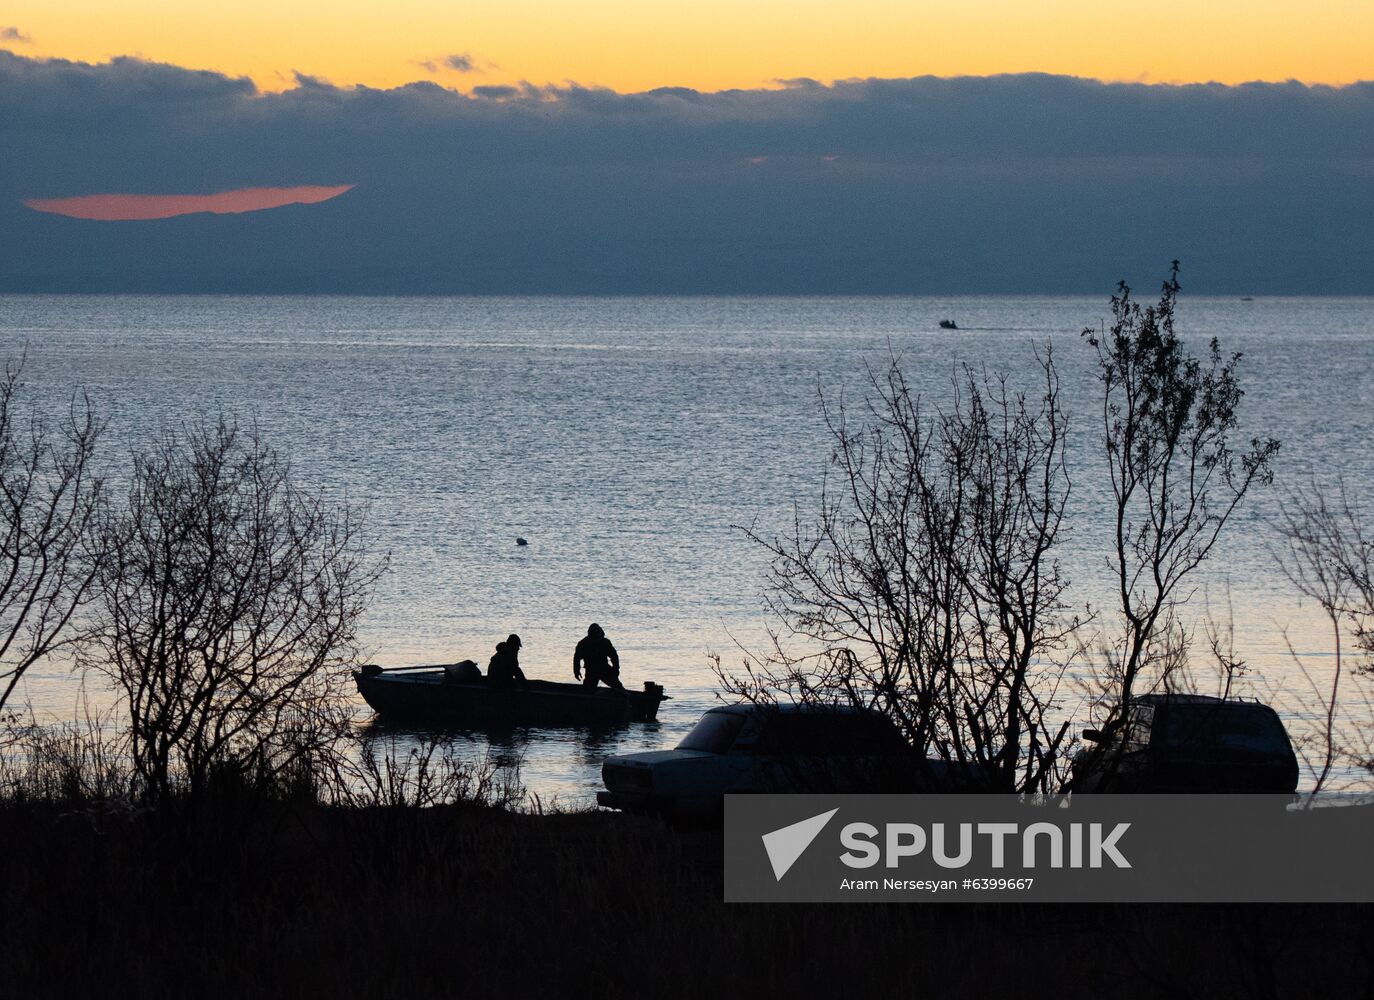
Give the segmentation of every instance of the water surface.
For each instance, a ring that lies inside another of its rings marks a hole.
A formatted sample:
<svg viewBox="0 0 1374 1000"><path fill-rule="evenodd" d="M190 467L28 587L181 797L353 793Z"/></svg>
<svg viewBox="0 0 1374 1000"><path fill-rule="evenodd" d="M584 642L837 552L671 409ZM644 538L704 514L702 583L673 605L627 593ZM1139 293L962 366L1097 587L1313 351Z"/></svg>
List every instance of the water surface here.
<svg viewBox="0 0 1374 1000"><path fill-rule="evenodd" d="M217 409L255 421L313 488L368 504L370 539L393 560L362 629L371 659L389 665L486 658L508 631L521 633L527 674L569 680L573 645L595 619L620 648L627 684L658 680L672 693L658 724L619 731L474 734L473 748L524 760L525 782L544 796L582 802L599 785L599 761L608 753L671 745L715 698L709 651L737 660L736 643L757 644L762 634L762 556L733 526L784 527L795 503L811 505L829 449L816 394L861 393L865 369L897 353L920 389L942 400L961 362L1025 375L1034 344L1053 343L1074 420L1072 532L1065 554L1077 602L1103 602L1106 534L1090 354L1078 333L1108 316L1106 298L534 298L72 297L0 296L0 349L28 353L27 382L46 407L58 408L84 386L110 421L102 458L118 476L131 446L160 429ZM1374 383L1374 299L1201 299L1183 297L1179 329L1193 342L1217 335L1225 348L1243 350L1246 429L1283 439L1280 474L1288 482L1341 472L1360 497L1374 484L1367 430ZM1271 562L1270 496L1238 517L1194 602L1232 607L1240 651L1267 684L1300 689L1280 629L1305 653L1321 653L1325 638ZM70 717L78 685L62 668L51 665L31 672L24 691L39 713ZM940 330L943 317L958 321L959 331Z"/></svg>

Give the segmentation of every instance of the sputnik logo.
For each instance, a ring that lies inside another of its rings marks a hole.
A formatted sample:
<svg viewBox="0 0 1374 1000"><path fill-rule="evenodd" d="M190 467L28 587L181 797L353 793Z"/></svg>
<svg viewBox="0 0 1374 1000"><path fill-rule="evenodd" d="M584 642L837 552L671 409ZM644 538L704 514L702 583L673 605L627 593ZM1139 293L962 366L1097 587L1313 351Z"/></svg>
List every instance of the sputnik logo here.
<svg viewBox="0 0 1374 1000"><path fill-rule="evenodd" d="M836 808L763 835L762 840L772 866L777 882L781 879L816 838L838 811Z"/></svg>

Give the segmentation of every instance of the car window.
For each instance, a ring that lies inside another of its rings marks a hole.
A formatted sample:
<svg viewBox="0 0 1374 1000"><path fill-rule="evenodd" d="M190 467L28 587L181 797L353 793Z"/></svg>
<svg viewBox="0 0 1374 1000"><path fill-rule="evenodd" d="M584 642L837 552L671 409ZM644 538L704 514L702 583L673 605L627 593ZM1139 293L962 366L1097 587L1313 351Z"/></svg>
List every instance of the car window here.
<svg viewBox="0 0 1374 1000"><path fill-rule="evenodd" d="M851 717L852 739L857 752L868 753L890 753L908 750L908 745L892 721L885 716L863 713Z"/></svg>
<svg viewBox="0 0 1374 1000"><path fill-rule="evenodd" d="M1170 748L1206 750L1228 749L1264 752L1284 752L1288 747L1287 736L1277 716L1261 707L1235 704L1173 705L1167 709L1166 738Z"/></svg>
<svg viewBox="0 0 1374 1000"><path fill-rule="evenodd" d="M804 715L789 713L780 713L769 717L758 742L757 748L759 752L774 755L782 754L813 753L826 744L829 731L824 718L814 715Z"/></svg>
<svg viewBox="0 0 1374 1000"><path fill-rule="evenodd" d="M1143 750L1149 745L1154 718L1154 706L1146 704L1137 704L1131 706L1129 714L1129 723L1126 728L1125 733L1126 750L1131 751Z"/></svg>
<svg viewBox="0 0 1374 1000"><path fill-rule="evenodd" d="M781 713L769 719L759 743L760 752L771 754L884 754L905 749L905 743L887 718L866 713L818 713Z"/></svg>
<svg viewBox="0 0 1374 1000"><path fill-rule="evenodd" d="M733 744L745 721L745 715L737 712L707 712L689 733L678 745L678 749L702 751L719 754L726 754Z"/></svg>
<svg viewBox="0 0 1374 1000"><path fill-rule="evenodd" d="M1102 725L1100 739L1093 741L1099 750L1106 750L1110 748L1113 752L1134 752L1146 749L1149 744L1153 720L1153 706L1136 704L1132 706L1126 716L1113 715Z"/></svg>

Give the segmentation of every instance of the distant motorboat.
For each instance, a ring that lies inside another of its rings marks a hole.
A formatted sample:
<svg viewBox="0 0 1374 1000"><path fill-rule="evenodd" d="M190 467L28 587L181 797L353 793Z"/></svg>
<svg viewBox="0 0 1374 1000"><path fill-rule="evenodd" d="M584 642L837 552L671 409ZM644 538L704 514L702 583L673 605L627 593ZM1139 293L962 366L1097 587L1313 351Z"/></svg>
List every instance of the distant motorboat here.
<svg viewBox="0 0 1374 1000"><path fill-rule="evenodd" d="M1245 302L1249 302L1254 301L1253 296L1242 296L1239 301Z"/></svg>
<svg viewBox="0 0 1374 1000"><path fill-rule="evenodd" d="M939 328L953 330L958 328L957 324L952 320L944 319L939 321Z"/></svg>

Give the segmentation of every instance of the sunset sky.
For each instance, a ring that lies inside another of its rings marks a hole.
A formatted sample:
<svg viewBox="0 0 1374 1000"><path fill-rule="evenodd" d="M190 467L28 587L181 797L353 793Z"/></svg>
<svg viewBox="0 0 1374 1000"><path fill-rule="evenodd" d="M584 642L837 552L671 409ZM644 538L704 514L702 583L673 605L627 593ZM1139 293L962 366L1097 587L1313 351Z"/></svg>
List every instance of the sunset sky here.
<svg viewBox="0 0 1374 1000"><path fill-rule="evenodd" d="M1254 0L839 2L455 0L197 0L9 0L0 18L0 291L821 294L1099 292L1124 276L1154 282L1169 259L1183 259L1190 291L1374 295L1374 2Z"/></svg>
<svg viewBox="0 0 1374 1000"><path fill-rule="evenodd" d="M1338 84L1374 77L1374 4L1366 0L1120 0L1106 4L1100 0L845 0L698 0L688 3L654 0L391 0L386 4L356 0L11 0L0 7L0 43L23 55L101 61L120 54L251 78L264 90L284 90L301 73L342 85L389 87L424 78L460 89L525 80L538 84L570 81L628 91L675 85L707 90L763 87L778 79L977 75L1033 71L1115 80L1170 82L1285 80Z"/></svg>

